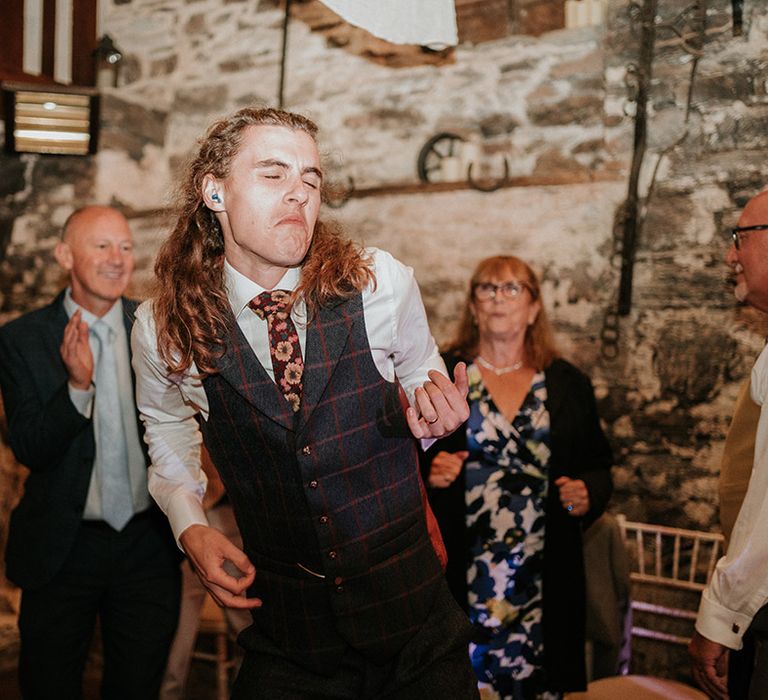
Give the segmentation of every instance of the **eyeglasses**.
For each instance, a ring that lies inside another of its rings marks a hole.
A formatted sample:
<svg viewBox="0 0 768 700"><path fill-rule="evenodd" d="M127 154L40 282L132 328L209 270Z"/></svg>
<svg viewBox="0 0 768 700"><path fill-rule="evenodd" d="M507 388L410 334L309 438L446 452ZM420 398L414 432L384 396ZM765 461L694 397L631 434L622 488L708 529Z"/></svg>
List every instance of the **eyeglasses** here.
<svg viewBox="0 0 768 700"><path fill-rule="evenodd" d="M517 298L527 286L516 282L509 282L501 285L497 285L492 283L479 283L473 286L473 294L476 300L481 301L487 301L492 299L496 299L500 291L502 298L512 300Z"/></svg>
<svg viewBox="0 0 768 700"><path fill-rule="evenodd" d="M734 247L738 250L741 248L741 243L744 232L764 230L768 230L768 224L757 225L740 227L736 227L731 229L732 238Z"/></svg>

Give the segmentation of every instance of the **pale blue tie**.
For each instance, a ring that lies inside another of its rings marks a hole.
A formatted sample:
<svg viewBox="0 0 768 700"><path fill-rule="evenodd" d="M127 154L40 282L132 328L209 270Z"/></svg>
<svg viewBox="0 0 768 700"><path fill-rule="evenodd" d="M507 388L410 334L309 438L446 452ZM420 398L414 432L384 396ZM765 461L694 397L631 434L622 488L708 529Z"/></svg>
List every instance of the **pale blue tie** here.
<svg viewBox="0 0 768 700"><path fill-rule="evenodd" d="M98 341L99 350L95 373L95 397L94 401L97 451L97 462L99 473L102 519L119 532L133 516L133 505L128 460L128 454L122 417L116 359L113 345L116 334L104 321L96 321L92 327Z"/></svg>

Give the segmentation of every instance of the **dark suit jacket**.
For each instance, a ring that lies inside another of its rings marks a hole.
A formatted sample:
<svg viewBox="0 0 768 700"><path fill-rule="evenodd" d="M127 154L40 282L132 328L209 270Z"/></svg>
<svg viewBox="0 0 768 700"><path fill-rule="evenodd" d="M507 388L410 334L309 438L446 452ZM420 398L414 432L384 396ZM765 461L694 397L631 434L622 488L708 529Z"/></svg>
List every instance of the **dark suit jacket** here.
<svg viewBox="0 0 768 700"><path fill-rule="evenodd" d="M17 460L30 469L22 500L12 514L6 551L7 576L23 589L38 589L49 582L61 568L71 549L80 524L92 472L95 447L92 420L82 416L71 402L68 391L68 377L59 349L68 317L63 307L63 292L49 305L19 317L0 328L0 381L9 431L10 445ZM125 325L129 335L137 302L122 299Z"/></svg>
<svg viewBox="0 0 768 700"><path fill-rule="evenodd" d="M546 507L543 589L543 612L545 667L550 690L579 690L585 686L584 652L585 624L585 585L581 531L603 512L612 491L611 475L612 452L600 426L591 381L574 366L558 358L546 369L547 407L550 417L549 494ZM465 483L463 470L455 482L446 489L429 489L429 498L445 541L449 560L446 575L452 591L460 604L467 606L466 573L468 551L465 526ZM590 511L582 518L572 518L561 506L555 480L563 475L584 480L590 495ZM425 480L433 457L439 451L455 452L466 449L466 424L446 438L437 441L421 459ZM446 362L451 372L460 358L446 357Z"/></svg>

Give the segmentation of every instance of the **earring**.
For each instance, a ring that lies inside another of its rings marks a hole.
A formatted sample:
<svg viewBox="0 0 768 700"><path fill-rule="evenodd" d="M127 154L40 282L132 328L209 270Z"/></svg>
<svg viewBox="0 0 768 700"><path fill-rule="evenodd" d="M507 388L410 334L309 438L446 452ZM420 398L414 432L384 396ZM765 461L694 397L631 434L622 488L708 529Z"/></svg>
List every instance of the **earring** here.
<svg viewBox="0 0 768 700"><path fill-rule="evenodd" d="M212 201L219 202L220 202L220 199L218 194L217 193L213 193L211 196Z"/></svg>

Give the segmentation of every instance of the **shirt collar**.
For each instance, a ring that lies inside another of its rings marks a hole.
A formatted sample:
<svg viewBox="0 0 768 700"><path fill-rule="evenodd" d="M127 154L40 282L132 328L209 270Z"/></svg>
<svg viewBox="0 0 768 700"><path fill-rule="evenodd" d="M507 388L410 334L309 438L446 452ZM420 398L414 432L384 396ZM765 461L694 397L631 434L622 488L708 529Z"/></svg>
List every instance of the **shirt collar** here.
<svg viewBox="0 0 768 700"><path fill-rule="evenodd" d="M76 311L80 310L82 319L91 329L96 322L100 321L107 324L117 335L123 326L123 315L122 304L120 300L116 301L105 315L101 317L96 316L86 309L75 302L71 293L71 287L66 288L63 303L65 311L70 319Z"/></svg>
<svg viewBox="0 0 768 700"><path fill-rule="evenodd" d="M224 281L227 294L234 315L237 319L243 311L248 306L249 302L264 291L269 291L238 271L225 259L224 264ZM281 289L291 292L298 286L300 275L300 268L289 268L279 282L275 285L274 289Z"/></svg>

